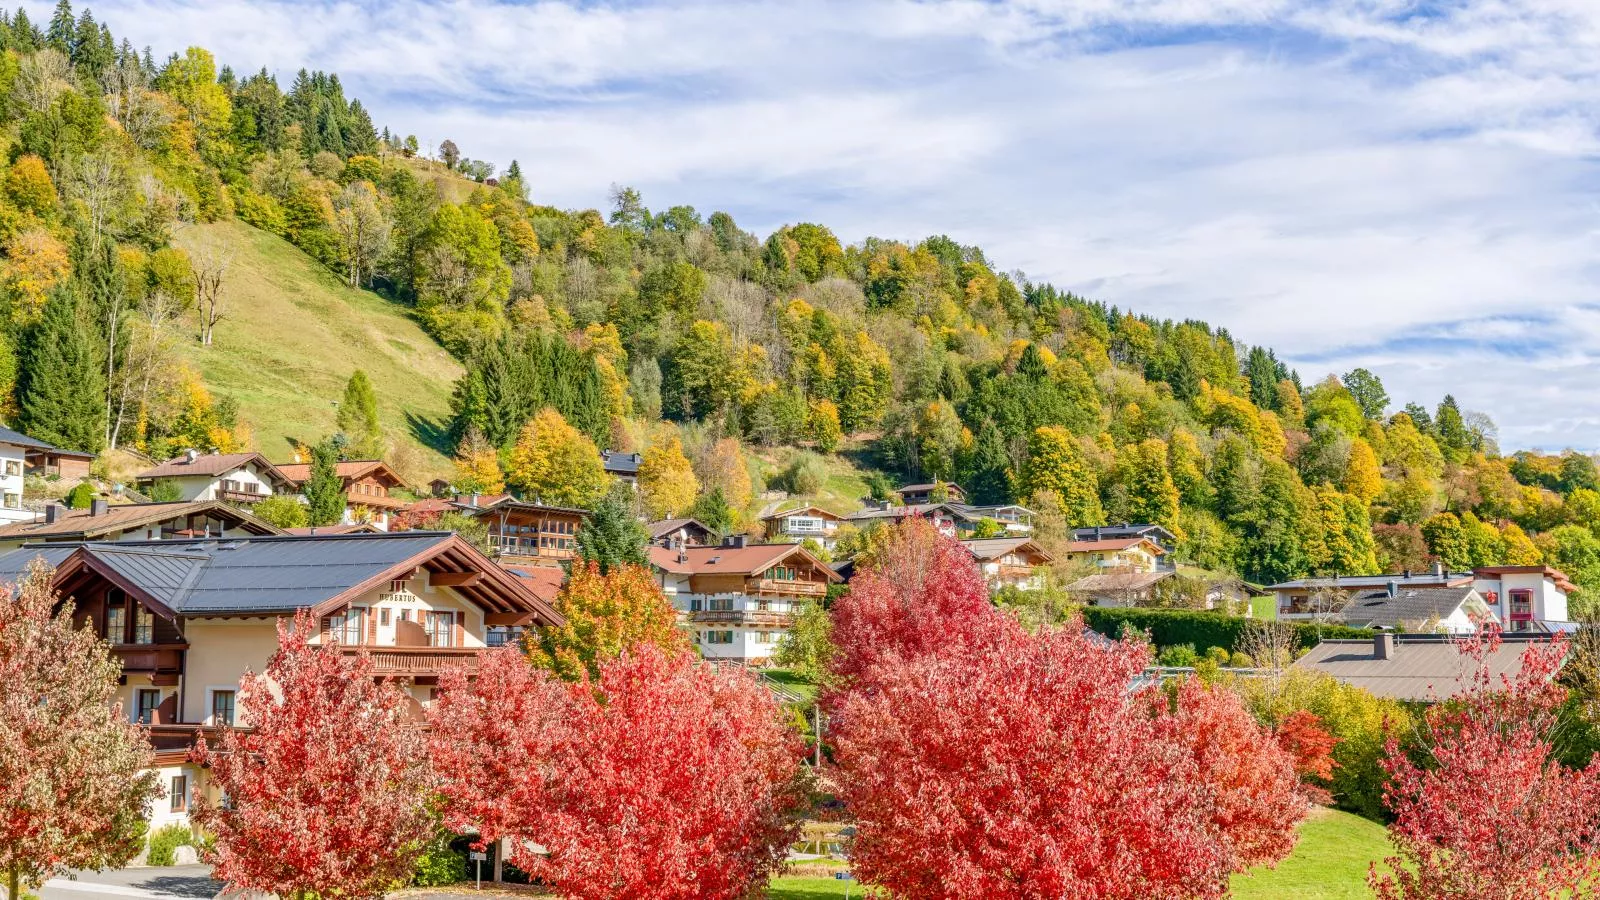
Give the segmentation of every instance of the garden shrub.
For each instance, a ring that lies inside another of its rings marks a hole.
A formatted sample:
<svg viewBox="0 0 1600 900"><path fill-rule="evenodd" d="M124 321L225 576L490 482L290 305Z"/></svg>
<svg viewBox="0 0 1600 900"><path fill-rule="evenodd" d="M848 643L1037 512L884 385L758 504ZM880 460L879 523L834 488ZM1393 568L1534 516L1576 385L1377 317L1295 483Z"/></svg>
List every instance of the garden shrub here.
<svg viewBox="0 0 1600 900"><path fill-rule="evenodd" d="M444 886L466 881L469 876L466 856L461 850L453 846L458 837L449 831L442 831L424 849L418 856L412 879L413 886L426 887Z"/></svg>
<svg viewBox="0 0 1600 900"><path fill-rule="evenodd" d="M154 832L149 838L146 864L152 866L173 866L176 861L176 849L180 846L193 846L195 842L191 830L186 826L175 823L164 826Z"/></svg>
<svg viewBox="0 0 1600 900"><path fill-rule="evenodd" d="M1207 611L1160 609L1092 607L1082 608L1084 623L1099 633L1112 638L1121 638L1125 626L1150 633L1152 643L1159 648L1188 644L1206 653L1215 646L1231 651L1236 649L1239 638L1250 619ZM1300 647L1308 648L1328 638L1371 638L1371 630L1310 623L1294 623Z"/></svg>
<svg viewBox="0 0 1600 900"><path fill-rule="evenodd" d="M1209 659L1215 662L1220 666L1227 666L1230 664L1232 655L1228 649L1218 646L1209 648L1206 654Z"/></svg>
<svg viewBox="0 0 1600 900"><path fill-rule="evenodd" d="M94 486L88 482L80 482L68 492L66 499L67 505L73 509L87 509L91 506L96 494Z"/></svg>
<svg viewBox="0 0 1600 900"><path fill-rule="evenodd" d="M1182 644L1167 647L1161 650L1156 660L1158 665L1177 667L1194 667L1200 659L1194 646L1190 644Z"/></svg>

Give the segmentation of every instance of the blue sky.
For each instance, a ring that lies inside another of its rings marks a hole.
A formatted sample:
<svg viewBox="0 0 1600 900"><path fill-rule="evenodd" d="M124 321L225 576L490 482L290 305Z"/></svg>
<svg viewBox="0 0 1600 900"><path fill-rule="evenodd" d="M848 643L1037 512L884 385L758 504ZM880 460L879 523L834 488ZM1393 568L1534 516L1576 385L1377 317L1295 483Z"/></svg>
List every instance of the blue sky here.
<svg viewBox="0 0 1600 900"><path fill-rule="evenodd" d="M612 182L639 187L649 205L724 209L762 235L785 222L822 221L850 242L874 234L914 240L938 232L983 247L996 264L1140 311L1225 325L1239 340L1275 347L1310 379L1363 364L1381 374L1396 402L1434 403L1447 391L1496 420L1505 447L1600 447L1600 394L1594 390L1600 344L1600 163L1600 3L1593 0L1100 0L676 3L300 2L285 0L93 3L95 15L158 55L198 42L238 69L273 68L285 86L299 66L337 71L380 123L432 145L450 137L471 157L522 165L538 201L565 207L601 207Z"/></svg>

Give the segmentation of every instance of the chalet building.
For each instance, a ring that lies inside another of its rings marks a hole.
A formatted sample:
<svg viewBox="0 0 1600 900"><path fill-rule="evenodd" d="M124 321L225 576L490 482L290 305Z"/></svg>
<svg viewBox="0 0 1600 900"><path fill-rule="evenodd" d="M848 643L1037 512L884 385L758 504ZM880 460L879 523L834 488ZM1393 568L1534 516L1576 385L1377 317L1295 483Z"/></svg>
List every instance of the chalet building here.
<svg viewBox="0 0 1600 900"><path fill-rule="evenodd" d="M1383 631L1371 639L1324 639L1294 662L1293 668L1322 673L1381 697L1414 702L1430 702L1447 699L1471 688L1477 669L1476 661L1461 652L1455 637L1444 634L1397 634ZM1491 677L1498 683L1500 677L1513 678L1521 671L1523 655L1530 643L1553 639L1547 634L1520 633L1503 635L1501 644L1486 655Z"/></svg>
<svg viewBox="0 0 1600 900"><path fill-rule="evenodd" d="M720 536L707 526L694 518L675 518L650 523L646 525L650 543L656 546L673 548L681 546L710 545L720 541Z"/></svg>
<svg viewBox="0 0 1600 900"><path fill-rule="evenodd" d="M149 725L167 798L158 802L154 825L186 821L190 798L206 788L204 770L187 761L188 750L201 732L241 721L239 682L246 670L261 672L277 647L276 626L283 618L307 609L322 622L315 642L337 642L349 652L367 651L380 675L401 679L419 717L446 666L472 666L486 647L514 640L525 627L558 623L561 616L522 581L497 566L458 536L443 531L324 537L276 536L151 542L32 544L0 555L0 582L14 582L36 558L53 566L55 589L74 602L77 618L105 638L124 667L117 698L130 720Z"/></svg>
<svg viewBox="0 0 1600 900"><path fill-rule="evenodd" d="M944 535L958 537L969 537L985 519L995 522L1007 536L1024 536L1032 533L1032 511L1017 505L977 506L948 502L943 503L896 506L885 504L871 505L848 516L844 519L859 528L864 528L876 522L886 521L891 524L908 517L919 516L929 519Z"/></svg>
<svg viewBox="0 0 1600 900"><path fill-rule="evenodd" d="M808 539L814 540L825 549L831 551L835 548L838 529L844 518L820 507L811 505L793 509L773 512L760 517L767 542L798 544Z"/></svg>
<svg viewBox="0 0 1600 900"><path fill-rule="evenodd" d="M370 523L380 530L389 531L392 515L408 507L411 502L391 495L391 491L407 488L405 482L394 470L381 460L348 460L337 462L336 471L345 499L345 510L342 520L343 524ZM303 492L311 473L311 464L278 464L277 469L287 478L296 492Z"/></svg>
<svg viewBox="0 0 1600 900"><path fill-rule="evenodd" d="M839 574L796 544L747 544L743 536L733 536L714 547L647 548L660 584L706 659L716 662L735 662L758 666L768 664L779 640L807 605L823 601L829 584L843 581Z"/></svg>
<svg viewBox="0 0 1600 900"><path fill-rule="evenodd" d="M1025 538L968 539L961 542L975 557L992 591L1004 587L1012 587L1024 590L1036 590L1044 584L1037 570L1052 561L1053 557L1031 539Z"/></svg>
<svg viewBox="0 0 1600 900"><path fill-rule="evenodd" d="M1545 566L1485 566L1470 572L1447 572L1437 565L1432 571L1298 579L1270 586L1276 597L1280 620L1341 620L1345 610L1362 598L1373 599L1376 594L1393 590L1397 592L1472 589L1507 633L1572 631L1577 626L1568 619L1568 594L1574 589L1568 577L1559 570Z"/></svg>
<svg viewBox="0 0 1600 900"><path fill-rule="evenodd" d="M1163 568L1162 559L1168 552L1150 537L1137 536L1094 540L1075 540L1068 544L1065 553L1067 561L1091 564L1103 570L1130 573L1150 573L1159 571Z"/></svg>
<svg viewBox="0 0 1600 900"><path fill-rule="evenodd" d="M1181 596L1193 605L1209 609L1239 610L1250 616L1249 600L1264 593L1261 589L1232 576L1221 576L1201 570L1162 569L1154 572L1100 571L1072 582L1065 589L1074 599L1087 605L1106 607L1147 607L1169 605Z"/></svg>
<svg viewBox="0 0 1600 900"><path fill-rule="evenodd" d="M637 485L639 467L642 463L642 455L637 453L622 453L608 449L601 451L602 467L606 473L614 478L632 485Z"/></svg>
<svg viewBox="0 0 1600 900"><path fill-rule="evenodd" d="M1131 524L1125 523L1117 525L1083 527L1074 529L1072 537L1074 541L1093 541L1142 537L1150 539L1164 550L1169 552L1176 546L1176 536L1162 526L1148 523Z"/></svg>
<svg viewBox="0 0 1600 900"><path fill-rule="evenodd" d="M590 511L582 509L552 506L502 496L490 502L472 502L478 498L453 504L463 513L484 520L488 526L490 547L502 564L516 566L558 566L576 557L576 535Z"/></svg>
<svg viewBox="0 0 1600 900"><path fill-rule="evenodd" d="M964 490L958 485L952 482L938 482L923 484L910 484L900 487L896 492L900 497L903 504L910 505L917 505L946 502L965 503L966 497Z"/></svg>
<svg viewBox="0 0 1600 900"><path fill-rule="evenodd" d="M240 537L281 534L281 530L234 505L218 501L199 501L164 503L112 505L97 499L86 509L69 509L59 504L49 504L38 521L16 523L0 526L0 550L14 549L28 543L92 541L104 542L169 540L212 537Z"/></svg>
<svg viewBox="0 0 1600 900"><path fill-rule="evenodd" d="M180 456L138 473L134 481L141 491L148 492L157 482L171 482L177 486L180 500L220 500L237 503L254 503L276 494L291 494L297 492L294 484L275 466L259 453L203 454L191 450Z"/></svg>
<svg viewBox="0 0 1600 900"><path fill-rule="evenodd" d="M38 517L38 512L25 504L25 475L56 477L73 482L89 477L89 467L94 458L93 454L65 450L8 428L0 427L0 524L30 521Z"/></svg>

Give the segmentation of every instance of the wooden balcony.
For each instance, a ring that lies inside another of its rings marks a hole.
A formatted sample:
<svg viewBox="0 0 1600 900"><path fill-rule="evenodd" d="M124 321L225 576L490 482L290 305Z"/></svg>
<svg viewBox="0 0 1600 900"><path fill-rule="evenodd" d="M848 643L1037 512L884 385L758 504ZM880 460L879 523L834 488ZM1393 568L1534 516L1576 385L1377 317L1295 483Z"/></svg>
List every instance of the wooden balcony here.
<svg viewBox="0 0 1600 900"><path fill-rule="evenodd" d="M754 591L760 593L770 593L799 596L822 596L826 594L827 584L820 582L802 581L771 579L763 578L754 581Z"/></svg>
<svg viewBox="0 0 1600 900"><path fill-rule="evenodd" d="M117 644L112 646L112 653L121 661L124 673L146 674L151 676L152 683L160 685L177 684L176 680L183 669L184 652L189 648L187 643L166 644Z"/></svg>
<svg viewBox="0 0 1600 900"><path fill-rule="evenodd" d="M258 503L275 495L270 493L250 491L218 487L215 493L218 500L240 503Z"/></svg>
<svg viewBox="0 0 1600 900"><path fill-rule="evenodd" d="M742 611L702 610L689 613L690 621L696 624L723 624L762 627L787 628L793 625L795 617L794 613L754 610Z"/></svg>
<svg viewBox="0 0 1600 900"><path fill-rule="evenodd" d="M348 653L366 651L372 663L374 674L383 677L408 678L435 677L452 667L464 665L470 669L476 668L478 657L485 651L482 647L403 647L360 645L352 646L346 645L341 648Z"/></svg>
<svg viewBox="0 0 1600 900"><path fill-rule="evenodd" d="M550 561L573 559L576 555L576 548L541 547L535 538L510 538L491 535L490 544L498 557L508 561L526 560L537 561L541 560ZM565 534L560 537L570 537Z"/></svg>

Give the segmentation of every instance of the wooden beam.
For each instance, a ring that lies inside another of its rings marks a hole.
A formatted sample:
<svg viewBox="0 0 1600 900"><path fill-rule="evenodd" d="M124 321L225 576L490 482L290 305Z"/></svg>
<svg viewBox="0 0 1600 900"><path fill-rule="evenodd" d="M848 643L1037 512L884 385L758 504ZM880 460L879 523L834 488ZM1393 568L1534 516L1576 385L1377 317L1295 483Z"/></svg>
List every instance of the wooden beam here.
<svg viewBox="0 0 1600 900"><path fill-rule="evenodd" d="M430 577L430 582L433 586L454 587L468 587L478 584L483 577L481 572L433 572Z"/></svg>
<svg viewBox="0 0 1600 900"><path fill-rule="evenodd" d="M533 611L518 611L520 612L497 613L485 614L485 626L517 626L533 624L538 619L538 614Z"/></svg>

